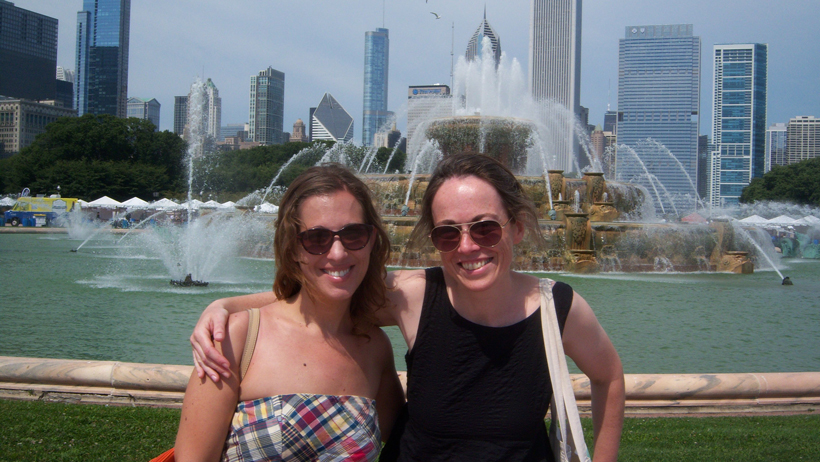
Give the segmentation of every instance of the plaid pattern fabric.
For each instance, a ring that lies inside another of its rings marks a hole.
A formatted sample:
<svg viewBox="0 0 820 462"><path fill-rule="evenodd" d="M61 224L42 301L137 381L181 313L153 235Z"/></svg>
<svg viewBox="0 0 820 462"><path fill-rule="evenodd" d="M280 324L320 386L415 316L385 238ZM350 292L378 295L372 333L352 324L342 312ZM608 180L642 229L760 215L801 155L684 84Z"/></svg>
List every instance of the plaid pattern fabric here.
<svg viewBox="0 0 820 462"><path fill-rule="evenodd" d="M377 458L381 445L375 401L364 397L303 394L290 394L238 402L222 461L372 461Z"/></svg>

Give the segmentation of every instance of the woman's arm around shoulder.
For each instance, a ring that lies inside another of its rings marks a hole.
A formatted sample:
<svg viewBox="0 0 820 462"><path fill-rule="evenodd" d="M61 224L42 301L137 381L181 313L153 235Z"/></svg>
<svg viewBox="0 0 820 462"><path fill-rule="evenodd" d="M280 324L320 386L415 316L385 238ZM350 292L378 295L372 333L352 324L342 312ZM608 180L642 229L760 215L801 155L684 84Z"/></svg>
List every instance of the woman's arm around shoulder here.
<svg viewBox="0 0 820 462"><path fill-rule="evenodd" d="M376 405L382 441L386 442L392 430L393 425L405 401L405 395L395 367L391 343L387 335L380 328L374 328L371 338L374 343L374 347L377 352L381 371L379 386L376 398Z"/></svg>
<svg viewBox="0 0 820 462"><path fill-rule="evenodd" d="M199 378L204 378L206 374L213 382L219 382L220 376L230 378L229 362L214 346L214 341L219 342L223 340L225 335L225 329L228 323L228 316L232 313L241 312L251 308L256 308L268 305L276 301L274 292L265 292L219 299L209 304L200 317L190 338L193 350L195 370Z"/></svg>
<svg viewBox="0 0 820 462"><path fill-rule="evenodd" d="M239 396L239 385L238 371L245 339L247 334L249 317L247 311L231 315L228 321L228 332L225 340L216 343L215 349L227 358L231 375L220 382L214 382L206 378L200 378L194 371L189 379L184 398L180 424L175 443L175 460L179 462L190 461L216 461L220 458Z"/></svg>
<svg viewBox="0 0 820 462"><path fill-rule="evenodd" d="M386 281L388 289L388 296L389 306L385 309L380 310L376 313L381 326L398 325L407 343L408 348L412 348L418 328L426 285L426 277L425 270L396 270L388 273Z"/></svg>
<svg viewBox="0 0 820 462"><path fill-rule="evenodd" d="M566 321L562 337L565 352L590 380L593 420L595 440L593 453L595 462L616 461L622 431L624 411L625 388L622 364L615 348L588 303L578 294L574 292L572 305Z"/></svg>

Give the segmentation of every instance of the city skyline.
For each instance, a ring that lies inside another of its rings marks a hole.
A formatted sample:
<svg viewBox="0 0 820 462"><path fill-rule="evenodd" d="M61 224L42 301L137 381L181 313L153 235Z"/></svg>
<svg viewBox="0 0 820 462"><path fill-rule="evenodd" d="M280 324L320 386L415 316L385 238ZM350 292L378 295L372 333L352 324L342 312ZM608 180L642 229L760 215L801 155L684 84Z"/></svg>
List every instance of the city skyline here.
<svg viewBox="0 0 820 462"><path fill-rule="evenodd" d="M195 77L213 78L223 98L223 123L248 122L247 77L270 65L293 77L286 91L284 125L288 127L298 118L309 120L309 110L324 92L330 92L361 121L363 55L360 41L364 32L382 26L391 30L391 58L388 109L400 115L399 129L404 130L401 111L408 85L450 84L451 40L455 42L455 56L461 55L464 44L475 30L475 19L482 13L483 5L461 0L444 3L389 4L382 15L382 2L358 2L356 6L329 4L314 9L295 4L274 6L268 2L250 0L241 8L213 1L162 2L147 0L132 5L129 96L156 98L162 105L162 129L172 129L173 96L187 93ZM819 62L806 56L820 56L820 34L812 23L820 14L820 3L805 0L791 1L789 7L771 8L771 3L758 0L747 2L742 12L718 2L659 5L655 2L632 0L615 4L583 3L581 105L590 108L590 123L602 125L607 103L616 110L618 42L626 25L692 23L705 51L717 43L769 43L770 57L768 125L800 115L817 115L820 102ZM497 33L505 38L504 52L528 68L530 0L487 1L487 15ZM82 1L16 0L16 6L59 19L58 65L75 70L76 13L82 9ZM701 77L701 134L711 133L712 62L705 61ZM244 15L247 10L285 15L288 25L270 34L266 14ZM265 30L269 41L259 40ZM360 127L353 139L361 139ZM437 21L430 11L442 16ZM243 42L257 45L240 47Z"/></svg>

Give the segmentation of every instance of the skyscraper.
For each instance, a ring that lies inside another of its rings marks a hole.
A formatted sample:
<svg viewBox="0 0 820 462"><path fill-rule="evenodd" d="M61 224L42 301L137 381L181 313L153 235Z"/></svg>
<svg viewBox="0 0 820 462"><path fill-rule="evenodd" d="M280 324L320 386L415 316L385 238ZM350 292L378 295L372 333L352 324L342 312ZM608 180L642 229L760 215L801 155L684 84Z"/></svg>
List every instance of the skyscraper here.
<svg viewBox="0 0 820 462"><path fill-rule="evenodd" d="M77 37L74 106L80 116L86 113L97 114L108 114L126 118L131 0L83 0L83 10L77 13Z"/></svg>
<svg viewBox="0 0 820 462"><path fill-rule="evenodd" d="M325 93L321 101L311 115L312 140L348 141L353 138L354 124L354 120L349 114L330 93Z"/></svg>
<svg viewBox="0 0 820 462"><path fill-rule="evenodd" d="M151 121L155 126L155 131L159 131L160 117L160 103L154 98L149 99L134 97L129 97L127 104L127 116Z"/></svg>
<svg viewBox="0 0 820 462"><path fill-rule="evenodd" d="M417 153L425 139L425 136L416 136L415 134L421 123L436 118L451 116L453 112L450 86L437 84L422 86L408 86L407 140L408 151Z"/></svg>
<svg viewBox="0 0 820 462"><path fill-rule="evenodd" d="M389 54L389 40L388 29L378 28L374 31L365 32L364 83L362 143L365 147L373 144L375 133L386 124L392 113L387 110Z"/></svg>
<svg viewBox="0 0 820 462"><path fill-rule="evenodd" d="M653 197L656 202L656 209L671 212L678 206L694 206L696 188L699 123L700 76L700 37L693 36L693 25L626 26L625 37L619 41L619 68L617 137L618 145L629 145L635 154L619 148L617 158L618 180L646 183L653 182ZM660 194L654 194L656 188ZM659 181L663 188L657 186Z"/></svg>
<svg viewBox="0 0 820 462"><path fill-rule="evenodd" d="M742 191L753 179L761 177L766 172L766 159L767 69L767 44L719 44L714 46L714 79L712 140L715 147L711 155L709 197L712 206L733 205L737 204Z"/></svg>
<svg viewBox="0 0 820 462"><path fill-rule="evenodd" d="M11 2L0 0L0 95L31 100L51 100L55 98L55 77L57 50L57 35L58 23L57 19L17 7Z"/></svg>
<svg viewBox="0 0 820 462"><path fill-rule="evenodd" d="M813 116L800 116L791 118L787 126L787 155L789 164L797 163L806 160L820 157L820 119Z"/></svg>
<svg viewBox="0 0 820 462"><path fill-rule="evenodd" d="M483 38L486 37L489 39L496 66L497 67L500 61L501 53L500 39L488 22L486 18L486 7L485 5L484 18L468 43L467 49L465 55L467 60L473 60L477 56L481 57Z"/></svg>
<svg viewBox="0 0 820 462"><path fill-rule="evenodd" d="M284 109L284 96L285 74L269 67L265 70L260 71L258 75L251 77L250 93L249 136L250 140L265 145L282 144Z"/></svg>
<svg viewBox="0 0 820 462"><path fill-rule="evenodd" d="M218 89L210 78L208 78L205 85L206 87L207 103L207 114L206 133L214 138L214 140L221 140L221 100Z"/></svg>
<svg viewBox="0 0 820 462"><path fill-rule="evenodd" d="M766 134L766 170L767 172L776 166L783 166L788 165L787 148L787 124L783 123L775 123L768 128Z"/></svg>
<svg viewBox="0 0 820 462"><path fill-rule="evenodd" d="M187 122L188 106L188 96L174 96L174 119L173 132L179 136L183 136L185 126Z"/></svg>

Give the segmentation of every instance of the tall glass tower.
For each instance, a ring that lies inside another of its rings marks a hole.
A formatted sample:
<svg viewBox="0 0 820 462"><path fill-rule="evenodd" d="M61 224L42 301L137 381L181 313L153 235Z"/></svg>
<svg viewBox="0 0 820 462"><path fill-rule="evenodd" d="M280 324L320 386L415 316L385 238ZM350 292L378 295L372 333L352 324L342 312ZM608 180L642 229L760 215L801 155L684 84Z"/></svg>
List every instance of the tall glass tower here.
<svg viewBox="0 0 820 462"><path fill-rule="evenodd" d="M656 210L668 213L694 207L696 194L699 118L701 47L700 37L693 36L693 25L626 26L625 38L619 40L619 67L617 141L619 146L628 145L625 149L619 147L616 162L617 179L645 185L656 204Z"/></svg>
<svg viewBox="0 0 820 462"><path fill-rule="evenodd" d="M709 199L712 206L736 205L742 191L754 178L762 177L766 170L767 61L767 44L719 44L714 46L714 80L712 137L715 148L711 155Z"/></svg>
<svg viewBox="0 0 820 462"><path fill-rule="evenodd" d="M86 113L99 114L110 114L119 117L127 117L127 97L130 13L131 0L83 0L83 11L78 12L77 24L76 72L75 79L74 106L80 116Z"/></svg>
<svg viewBox="0 0 820 462"><path fill-rule="evenodd" d="M0 95L33 100L48 100L55 99L55 75L57 52L57 40L58 20L53 18L17 7L11 2L0 0Z"/></svg>
<svg viewBox="0 0 820 462"><path fill-rule="evenodd" d="M257 76L251 76L250 93L249 136L250 140L265 145L279 144L283 142L283 123L285 74L270 67L267 69L259 72Z"/></svg>
<svg viewBox="0 0 820 462"><path fill-rule="evenodd" d="M574 135L577 117L580 113L581 51L581 34L582 0L531 0L531 16L529 50L529 84L532 97L537 101L551 100L558 103L568 110L569 115L552 113L541 115L545 120L560 117L562 121L555 131L553 145L557 151L555 156L559 164L550 167L569 170L572 166L579 148L577 139Z"/></svg>
<svg viewBox="0 0 820 462"><path fill-rule="evenodd" d="M386 124L392 113L387 110L389 53L389 40L388 29L378 28L374 31L366 31L365 36L364 83L362 145L371 146L374 140L374 136L379 129Z"/></svg>

